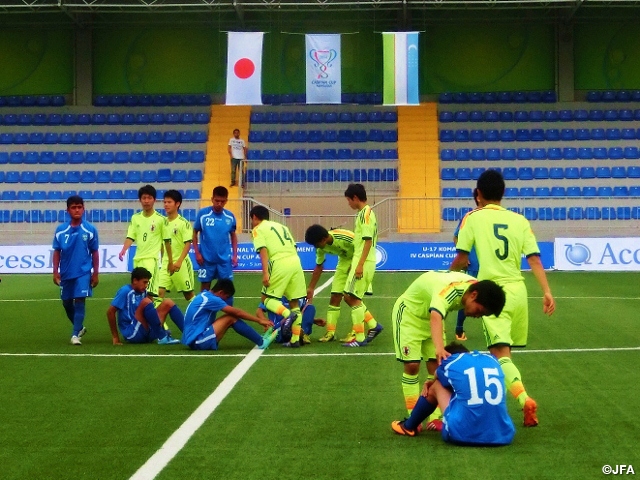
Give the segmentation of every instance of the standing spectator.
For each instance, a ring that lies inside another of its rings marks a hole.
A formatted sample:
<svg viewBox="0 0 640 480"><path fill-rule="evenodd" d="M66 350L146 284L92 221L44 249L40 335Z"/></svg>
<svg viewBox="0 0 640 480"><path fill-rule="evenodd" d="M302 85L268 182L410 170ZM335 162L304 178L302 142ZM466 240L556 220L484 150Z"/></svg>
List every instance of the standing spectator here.
<svg viewBox="0 0 640 480"><path fill-rule="evenodd" d="M60 286L61 299L67 316L73 325L71 344L76 345L81 345L80 338L87 332L84 327L85 309L85 298L92 296L92 289L98 285L99 255L99 243L97 229L91 224L83 220L84 208L84 201L80 196L74 195L67 198L67 211L71 217L70 221L57 226L53 240L53 280L55 284Z"/></svg>
<svg viewBox="0 0 640 480"><path fill-rule="evenodd" d="M242 175L242 163L246 158L247 148L244 140L240 139L240 129L233 129L233 137L229 140L228 147L228 153L230 157L231 165L231 187L236 186L236 176L238 169L239 171L240 179Z"/></svg>

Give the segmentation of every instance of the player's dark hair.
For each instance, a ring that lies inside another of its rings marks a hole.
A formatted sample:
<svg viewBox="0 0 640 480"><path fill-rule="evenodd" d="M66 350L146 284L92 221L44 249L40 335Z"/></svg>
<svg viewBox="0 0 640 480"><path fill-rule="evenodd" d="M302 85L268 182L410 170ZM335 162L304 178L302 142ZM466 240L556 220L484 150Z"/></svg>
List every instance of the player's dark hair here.
<svg viewBox="0 0 640 480"><path fill-rule="evenodd" d="M228 198L228 190L226 187L222 186L217 186L213 189L212 196L215 197L219 197Z"/></svg>
<svg viewBox="0 0 640 480"><path fill-rule="evenodd" d="M151 279L152 275L146 268L142 267L137 267L132 270L131 275L131 281L145 279Z"/></svg>
<svg viewBox="0 0 640 480"><path fill-rule="evenodd" d="M505 190L505 183L502 175L498 170L489 169L481 174L477 181L477 188L485 200L494 201L501 201Z"/></svg>
<svg viewBox="0 0 640 480"><path fill-rule="evenodd" d="M322 226L318 224L315 224L307 228L305 235L305 239L306 243L311 244L309 245L315 246L329 235L328 231Z"/></svg>
<svg viewBox="0 0 640 480"><path fill-rule="evenodd" d="M456 342L452 342L444 347L446 351L452 354L463 353L468 353L469 351L465 346L459 343Z"/></svg>
<svg viewBox="0 0 640 480"><path fill-rule="evenodd" d="M476 291L477 295L475 301L486 309L488 315L500 315L505 303L505 293L501 286L490 280L483 280L475 283L470 286L467 291L470 292Z"/></svg>
<svg viewBox="0 0 640 480"><path fill-rule="evenodd" d="M146 194L150 195L155 199L157 198L157 194L156 190L153 186L148 184L142 187L138 190L138 199L140 200L143 195Z"/></svg>
<svg viewBox="0 0 640 480"><path fill-rule="evenodd" d="M72 205L76 205L81 204L79 205L84 205L84 201L82 197L78 195L73 195L69 197L68 197L66 202L67 206L67 208L71 207Z"/></svg>
<svg viewBox="0 0 640 480"><path fill-rule="evenodd" d="M235 288L232 280L228 279L219 279L216 283L211 289L212 292L217 292L221 291L229 296L233 296L235 293Z"/></svg>
<svg viewBox="0 0 640 480"><path fill-rule="evenodd" d="M367 196L365 187L361 184L353 183L348 185L348 186L344 193L344 196L350 199L357 197L361 201L367 201Z"/></svg>
<svg viewBox="0 0 640 480"><path fill-rule="evenodd" d="M234 134L237 130L238 133L241 131L237 128L236 127L233 131Z"/></svg>
<svg viewBox="0 0 640 480"><path fill-rule="evenodd" d="M260 220L269 220L269 210L265 207L260 205L256 205L251 209L249 214L251 219L252 216L254 216Z"/></svg>
<svg viewBox="0 0 640 480"><path fill-rule="evenodd" d="M181 206L183 199L182 195L179 191L174 189L170 189L165 192L163 198L169 198L173 200Z"/></svg>

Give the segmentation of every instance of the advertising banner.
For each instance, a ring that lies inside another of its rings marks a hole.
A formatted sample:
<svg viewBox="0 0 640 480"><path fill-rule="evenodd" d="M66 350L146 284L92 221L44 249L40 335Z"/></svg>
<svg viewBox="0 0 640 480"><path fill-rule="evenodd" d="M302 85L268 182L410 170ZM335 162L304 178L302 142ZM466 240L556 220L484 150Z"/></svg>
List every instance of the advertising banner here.
<svg viewBox="0 0 640 480"><path fill-rule="evenodd" d="M555 238L555 268L559 270L576 271L640 271L640 238Z"/></svg>
<svg viewBox="0 0 640 480"><path fill-rule="evenodd" d="M33 245L29 246L0 246L0 273L4 274L17 273L39 273L52 274L53 268L53 250L50 245ZM126 272L128 267L128 263L127 259L121 262L117 257L123 245L101 245L99 251L100 262L99 273L109 273Z"/></svg>

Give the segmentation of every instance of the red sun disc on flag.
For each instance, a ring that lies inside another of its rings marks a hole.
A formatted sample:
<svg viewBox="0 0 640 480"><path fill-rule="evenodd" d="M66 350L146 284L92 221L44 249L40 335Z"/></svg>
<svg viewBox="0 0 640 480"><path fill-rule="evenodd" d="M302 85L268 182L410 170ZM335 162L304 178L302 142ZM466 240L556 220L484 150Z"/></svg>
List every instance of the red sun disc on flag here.
<svg viewBox="0 0 640 480"><path fill-rule="evenodd" d="M255 65L250 59L246 58L241 58L235 63L234 68L234 72L237 77L241 79L245 79L251 77L255 71Z"/></svg>

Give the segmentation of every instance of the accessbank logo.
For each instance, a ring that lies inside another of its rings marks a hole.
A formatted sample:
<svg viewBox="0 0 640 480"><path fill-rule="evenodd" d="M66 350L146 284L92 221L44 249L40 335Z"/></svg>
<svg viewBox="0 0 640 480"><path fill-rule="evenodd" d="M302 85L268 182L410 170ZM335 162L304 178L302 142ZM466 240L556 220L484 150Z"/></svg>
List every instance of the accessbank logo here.
<svg viewBox="0 0 640 480"><path fill-rule="evenodd" d="M53 263L53 249L47 245L32 245L30 246L0 246L0 273L4 274L15 273L52 273ZM100 261L99 272L103 273L126 272L128 263L126 259L121 262L118 257L122 245L104 245L99 247L99 257Z"/></svg>
<svg viewBox="0 0 640 480"><path fill-rule="evenodd" d="M555 267L559 270L608 271L640 271L640 238L633 237L625 238L557 238L554 245L556 262Z"/></svg>

